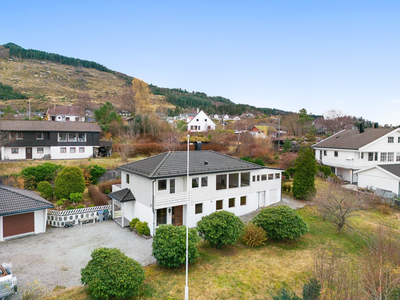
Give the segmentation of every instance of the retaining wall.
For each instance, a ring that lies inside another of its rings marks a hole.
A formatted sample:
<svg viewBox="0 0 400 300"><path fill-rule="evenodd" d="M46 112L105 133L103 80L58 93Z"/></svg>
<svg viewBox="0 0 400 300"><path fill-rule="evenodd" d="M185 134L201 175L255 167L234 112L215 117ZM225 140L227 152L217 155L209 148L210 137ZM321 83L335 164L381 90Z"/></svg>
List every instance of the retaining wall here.
<svg viewBox="0 0 400 300"><path fill-rule="evenodd" d="M112 217L111 205L103 205L105 206L86 207L86 208L57 211L59 210L47 210L47 225L54 227L64 227L65 222L71 222L75 225L79 224L79 220L83 218L87 218L96 217L95 221L99 221L99 211L109 210L109 219Z"/></svg>

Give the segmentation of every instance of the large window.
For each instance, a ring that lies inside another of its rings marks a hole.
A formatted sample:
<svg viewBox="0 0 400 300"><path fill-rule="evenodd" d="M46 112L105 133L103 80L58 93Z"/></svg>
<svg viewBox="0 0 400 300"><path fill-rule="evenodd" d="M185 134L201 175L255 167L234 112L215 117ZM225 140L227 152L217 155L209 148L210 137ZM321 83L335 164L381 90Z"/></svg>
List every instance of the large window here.
<svg viewBox="0 0 400 300"><path fill-rule="evenodd" d="M394 161L394 152L389 152L388 155L388 161Z"/></svg>
<svg viewBox="0 0 400 300"><path fill-rule="evenodd" d="M167 180L158 180L158 190L161 191L166 190L167 188Z"/></svg>
<svg viewBox="0 0 400 300"><path fill-rule="evenodd" d="M274 174L268 174L268 180L273 180L274 178Z"/></svg>
<svg viewBox="0 0 400 300"><path fill-rule="evenodd" d="M44 139L43 134L42 132L38 132L40 133L36 133L36 139L39 140L43 140Z"/></svg>
<svg viewBox="0 0 400 300"><path fill-rule="evenodd" d="M381 159L379 160L383 162L387 160L387 153L386 152L382 152L381 155Z"/></svg>
<svg viewBox="0 0 400 300"><path fill-rule="evenodd" d="M240 199L240 205L242 206L246 205L246 196L242 196Z"/></svg>
<svg viewBox="0 0 400 300"><path fill-rule="evenodd" d="M197 177L193 178L192 179L192 188L198 188L199 186L199 178Z"/></svg>
<svg viewBox="0 0 400 300"><path fill-rule="evenodd" d="M394 143L394 137L388 137L388 143Z"/></svg>
<svg viewBox="0 0 400 300"><path fill-rule="evenodd" d="M249 186L250 184L250 172L244 172L246 173L241 173L241 187Z"/></svg>
<svg viewBox="0 0 400 300"><path fill-rule="evenodd" d="M162 224L167 224L167 208L162 208L164 209L158 209L157 212L157 226L164 225Z"/></svg>
<svg viewBox="0 0 400 300"><path fill-rule="evenodd" d="M226 174L224 175L217 175L216 178L216 188L217 190L226 189L227 187L227 176Z"/></svg>
<svg viewBox="0 0 400 300"><path fill-rule="evenodd" d="M396 152L396 161L399 161L400 163L400 152Z"/></svg>
<svg viewBox="0 0 400 300"><path fill-rule="evenodd" d="M239 173L232 173L234 174L229 174L229 188L235 188L239 187Z"/></svg>
<svg viewBox="0 0 400 300"><path fill-rule="evenodd" d="M235 207L235 198L229 198L229 208L234 207Z"/></svg>
<svg viewBox="0 0 400 300"><path fill-rule="evenodd" d="M216 203L216 210L222 210L223 208L223 200L217 200Z"/></svg>
<svg viewBox="0 0 400 300"><path fill-rule="evenodd" d="M78 142L85 142L86 140L86 133L79 133L78 136Z"/></svg>
<svg viewBox="0 0 400 300"><path fill-rule="evenodd" d="M202 209L203 205L202 203L199 203L195 205L195 214L200 214L202 213Z"/></svg>
<svg viewBox="0 0 400 300"><path fill-rule="evenodd" d="M67 142L67 133L58 133L58 142Z"/></svg>
<svg viewBox="0 0 400 300"><path fill-rule="evenodd" d="M203 187L207 187L208 185L208 177L206 176L207 177L202 177L201 180L201 186Z"/></svg>
<svg viewBox="0 0 400 300"><path fill-rule="evenodd" d="M338 151L334 151L334 157L338 157Z"/></svg>
<svg viewBox="0 0 400 300"><path fill-rule="evenodd" d="M170 179L170 192L171 194L175 193L175 179Z"/></svg>
<svg viewBox="0 0 400 300"><path fill-rule="evenodd" d="M75 133L69 133L68 136L68 140L71 142L76 142L77 140L77 134Z"/></svg>

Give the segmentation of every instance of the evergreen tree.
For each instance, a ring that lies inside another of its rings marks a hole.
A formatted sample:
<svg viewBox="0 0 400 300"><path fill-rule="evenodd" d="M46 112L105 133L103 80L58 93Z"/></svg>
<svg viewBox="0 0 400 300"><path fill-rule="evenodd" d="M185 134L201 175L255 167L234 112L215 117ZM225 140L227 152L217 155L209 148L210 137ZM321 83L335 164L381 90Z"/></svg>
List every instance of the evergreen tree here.
<svg viewBox="0 0 400 300"><path fill-rule="evenodd" d="M290 138L286 138L285 142L284 140L283 149L283 153L289 152L291 150L292 144L290 140L288 139Z"/></svg>
<svg viewBox="0 0 400 300"><path fill-rule="evenodd" d="M299 199L303 199L310 195L314 194L316 190L315 185L315 175L317 171L317 164L314 155L313 150L309 147L302 147L299 152L297 157L295 161L295 173L294 177L292 190L294 197Z"/></svg>

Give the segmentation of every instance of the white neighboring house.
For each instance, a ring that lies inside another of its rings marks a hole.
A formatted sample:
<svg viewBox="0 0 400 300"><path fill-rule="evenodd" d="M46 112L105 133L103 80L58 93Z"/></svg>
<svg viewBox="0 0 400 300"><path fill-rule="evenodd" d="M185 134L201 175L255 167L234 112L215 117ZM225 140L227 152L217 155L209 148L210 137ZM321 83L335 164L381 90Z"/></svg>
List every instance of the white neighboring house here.
<svg viewBox="0 0 400 300"><path fill-rule="evenodd" d="M354 129L341 131L334 135L312 146L315 151L315 156L316 160L324 165L331 167L332 171L344 180L353 183L357 182L357 175L356 171L362 170L384 164L398 164L400 161L400 128L372 128L358 130ZM378 181L374 187L379 187Z"/></svg>
<svg viewBox="0 0 400 300"><path fill-rule="evenodd" d="M187 126L187 130L190 132L206 132L209 130L215 130L216 124L212 121L210 117L208 116L201 110L201 111L188 122Z"/></svg>
<svg viewBox="0 0 400 300"><path fill-rule="evenodd" d="M48 119L48 121L69 122L85 122L85 112L83 108L76 106L56 106L55 104L54 108L52 108L48 109L46 114Z"/></svg>
<svg viewBox="0 0 400 300"><path fill-rule="evenodd" d="M212 151L190 151L189 186L189 205L187 199L187 152L168 152L118 167L121 172L121 184L113 186L112 193L108 194L112 198L113 212L115 221L123 227L129 225L129 221L136 217L148 223L152 235L154 235L156 227L163 224L186 225L186 210L189 209L189 227L195 227L200 218L219 210L226 210L232 212L238 216L252 212L262 207L281 201L281 169L269 168L264 167Z"/></svg>

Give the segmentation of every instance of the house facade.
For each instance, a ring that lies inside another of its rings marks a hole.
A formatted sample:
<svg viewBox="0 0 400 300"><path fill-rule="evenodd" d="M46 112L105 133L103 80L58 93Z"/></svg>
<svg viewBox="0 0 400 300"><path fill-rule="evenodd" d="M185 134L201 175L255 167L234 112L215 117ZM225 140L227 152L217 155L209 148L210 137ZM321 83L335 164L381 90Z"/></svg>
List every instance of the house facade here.
<svg viewBox="0 0 400 300"><path fill-rule="evenodd" d="M0 149L1 155L1 160L40 159L49 154L51 159L69 159L88 158L97 153L100 146L100 137L101 129L98 124L94 123L78 122L56 122L36 121L2 120L0 123L0 134L2 137L2 141Z"/></svg>
<svg viewBox="0 0 400 300"><path fill-rule="evenodd" d="M148 224L153 235L156 227L163 224L184 225L195 227L200 218L219 210L227 210L239 216L252 212L261 207L268 206L281 200L281 169L267 168L212 151L189 151L189 182L187 182L187 152L171 152L165 153L118 167L121 172L121 185L113 186L113 192L109 195L112 199L114 210L123 219L122 226L128 226L128 222L136 217ZM187 209L189 214L188 224L185 217Z"/></svg>
<svg viewBox="0 0 400 300"><path fill-rule="evenodd" d="M208 116L201 110L201 111L196 114L188 123L187 126L187 130L190 132L205 132L209 130L215 130L216 124L212 121L210 117Z"/></svg>
<svg viewBox="0 0 400 300"><path fill-rule="evenodd" d="M85 112L83 108L76 106L54 106L54 108L51 108L47 110L46 117L48 121L69 122L85 122Z"/></svg>
<svg viewBox="0 0 400 300"><path fill-rule="evenodd" d="M21 237L26 235L37 234L46 232L47 209L54 207L52 204L32 191L23 190L6 186L0 185L0 241L4 241L5 239Z"/></svg>
<svg viewBox="0 0 400 300"><path fill-rule="evenodd" d="M315 149L315 157L318 162L331 168L333 172L344 180L353 183L358 183L357 171L385 164L395 164L400 162L400 128L395 129L391 128L371 128L358 130L354 129L340 131L336 134L313 145L312 148Z"/></svg>

